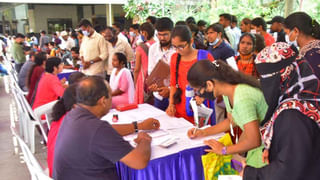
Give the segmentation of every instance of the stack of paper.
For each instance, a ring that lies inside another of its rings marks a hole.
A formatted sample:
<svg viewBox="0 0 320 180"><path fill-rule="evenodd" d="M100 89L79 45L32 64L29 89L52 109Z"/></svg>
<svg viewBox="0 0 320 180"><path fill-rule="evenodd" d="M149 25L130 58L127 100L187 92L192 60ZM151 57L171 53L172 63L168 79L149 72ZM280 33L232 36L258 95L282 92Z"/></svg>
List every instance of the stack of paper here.
<svg viewBox="0 0 320 180"><path fill-rule="evenodd" d="M116 110L117 109L111 109L106 115L101 118L101 120L106 121L107 121L111 124L126 124L131 123L134 121L142 121L146 119L165 114L166 113L150 105L146 104L139 104L138 108L126 111L121 112ZM119 121L115 122L112 121L113 115L118 115L118 120Z"/></svg>
<svg viewBox="0 0 320 180"><path fill-rule="evenodd" d="M152 137L151 146L155 146L159 145L165 141L169 139L174 138L179 139L171 135L166 131L161 129L158 130L150 131L142 131L140 132L145 132L147 133ZM136 145L134 141L137 137L138 133L134 133L123 137L123 139L129 142L132 146L136 146Z"/></svg>

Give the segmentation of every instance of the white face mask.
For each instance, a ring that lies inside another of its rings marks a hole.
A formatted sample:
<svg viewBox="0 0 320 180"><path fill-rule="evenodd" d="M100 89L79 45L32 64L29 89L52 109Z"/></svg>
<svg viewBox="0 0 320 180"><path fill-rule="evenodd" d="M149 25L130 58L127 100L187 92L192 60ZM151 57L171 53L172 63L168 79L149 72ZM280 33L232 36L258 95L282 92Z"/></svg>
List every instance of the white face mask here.
<svg viewBox="0 0 320 180"><path fill-rule="evenodd" d="M136 35L134 32L130 31L129 34L131 37L135 37Z"/></svg>
<svg viewBox="0 0 320 180"><path fill-rule="evenodd" d="M255 34L257 34L257 31L255 29L251 29L250 33Z"/></svg>
<svg viewBox="0 0 320 180"><path fill-rule="evenodd" d="M217 37L214 42L209 42L210 47L211 46L214 46L218 43L220 39Z"/></svg>
<svg viewBox="0 0 320 180"><path fill-rule="evenodd" d="M292 31L287 35L285 37L286 41L289 45L293 45L297 46L297 35L294 41L291 41L290 39L290 35L291 35L293 31Z"/></svg>
<svg viewBox="0 0 320 180"><path fill-rule="evenodd" d="M85 30L86 31L82 31L83 35L85 36L89 36L91 34L89 32Z"/></svg>

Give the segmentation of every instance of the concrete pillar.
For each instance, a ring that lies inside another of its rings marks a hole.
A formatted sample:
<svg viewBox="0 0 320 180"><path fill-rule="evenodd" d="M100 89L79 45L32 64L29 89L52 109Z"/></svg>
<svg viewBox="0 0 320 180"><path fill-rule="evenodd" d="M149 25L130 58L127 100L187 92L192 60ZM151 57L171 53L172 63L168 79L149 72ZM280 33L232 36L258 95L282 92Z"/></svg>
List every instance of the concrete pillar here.
<svg viewBox="0 0 320 180"><path fill-rule="evenodd" d="M296 1L292 0L286 0L285 3L285 13L284 17L286 17L290 15L294 10L294 2Z"/></svg>
<svg viewBox="0 0 320 180"><path fill-rule="evenodd" d="M31 32L35 32L36 30L36 26L34 13L34 9L28 9L28 13L29 27L29 31Z"/></svg>
<svg viewBox="0 0 320 180"><path fill-rule="evenodd" d="M112 9L112 4L106 4L106 18L107 16L106 20L107 22L105 23L109 26L112 26L114 18L113 12Z"/></svg>

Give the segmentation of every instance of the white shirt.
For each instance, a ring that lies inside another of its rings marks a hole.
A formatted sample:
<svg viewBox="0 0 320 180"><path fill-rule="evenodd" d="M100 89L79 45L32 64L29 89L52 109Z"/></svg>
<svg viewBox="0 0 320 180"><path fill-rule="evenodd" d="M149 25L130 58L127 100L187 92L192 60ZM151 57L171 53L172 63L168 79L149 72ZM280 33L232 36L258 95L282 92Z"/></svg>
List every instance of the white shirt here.
<svg viewBox="0 0 320 180"><path fill-rule="evenodd" d="M177 51L172 47L171 47L167 50L163 50L160 45L160 42L157 42L150 46L148 56L148 75L150 75L152 71L160 59L164 60L166 63L170 65L171 56Z"/></svg>
<svg viewBox="0 0 320 180"><path fill-rule="evenodd" d="M127 62L134 60L134 55L133 50L127 40L125 40L118 38L117 42L115 46L111 46L113 45L111 43L107 41L107 47L109 56L108 57L108 63L106 63L106 68L108 76L109 75L111 74L113 69L112 62L112 58L115 52L120 52L126 55L127 59Z"/></svg>
<svg viewBox="0 0 320 180"><path fill-rule="evenodd" d="M80 57L83 57L86 62L90 61L97 57L99 57L103 60L92 64L91 64L89 68L84 70L84 74L89 75L103 75L105 70L104 71L105 60L106 60L108 56L108 52L106 44L106 42L103 36L94 31L94 32L90 37L86 36L83 37L80 49Z"/></svg>
<svg viewBox="0 0 320 180"><path fill-rule="evenodd" d="M239 43L240 38L242 34L241 35L241 30L237 27L235 27L231 30L233 31L235 35L235 40L237 46Z"/></svg>
<svg viewBox="0 0 320 180"><path fill-rule="evenodd" d="M0 42L0 56L3 56L3 49L5 45L5 44L1 39Z"/></svg>
<svg viewBox="0 0 320 180"><path fill-rule="evenodd" d="M148 54L148 74L149 76L160 59L161 59L165 62L170 65L171 57L176 51L173 47L171 47L167 50L163 50L160 45L160 42L157 42L150 46ZM164 97L160 96L158 92L153 92L154 95L157 99L162 100L163 98Z"/></svg>
<svg viewBox="0 0 320 180"><path fill-rule="evenodd" d="M234 30L233 32L230 26L229 26L225 28L224 28L226 35L228 38L230 42L231 46L235 51L236 53L237 49L236 36L234 32Z"/></svg>
<svg viewBox="0 0 320 180"><path fill-rule="evenodd" d="M157 42L159 42L158 36L158 32L159 31L155 30L153 39Z"/></svg>
<svg viewBox="0 0 320 180"><path fill-rule="evenodd" d="M60 45L61 47L65 47L66 49L70 51L71 49L71 48L75 47L75 43L73 39L70 37L69 36L67 40L64 40L61 36L60 40L61 38L61 44Z"/></svg>
<svg viewBox="0 0 320 180"><path fill-rule="evenodd" d="M117 39L122 39L123 41L127 41L129 43L128 39L124 36L126 35L122 35L124 34L120 32L117 37L119 38Z"/></svg>

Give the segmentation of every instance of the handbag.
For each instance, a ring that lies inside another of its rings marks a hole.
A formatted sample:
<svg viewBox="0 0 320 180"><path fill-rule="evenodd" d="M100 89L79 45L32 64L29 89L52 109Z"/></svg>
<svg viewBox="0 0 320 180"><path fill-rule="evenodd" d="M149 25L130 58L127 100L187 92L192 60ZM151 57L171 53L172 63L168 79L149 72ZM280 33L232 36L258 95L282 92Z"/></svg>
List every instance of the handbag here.
<svg viewBox="0 0 320 180"><path fill-rule="evenodd" d="M148 90L146 85L145 80L144 72L142 64L141 63L141 68L144 86L143 91L143 95L144 101L145 103L154 104L152 103L153 101L153 93L149 91Z"/></svg>
<svg viewBox="0 0 320 180"><path fill-rule="evenodd" d="M146 78L144 74L144 71L142 63L141 64L141 71L144 85L143 92L144 102L149 104L153 104L153 93L149 91L148 92L148 88L146 84ZM144 43L140 43L139 45L144 51L148 56L148 51L149 47Z"/></svg>
<svg viewBox="0 0 320 180"><path fill-rule="evenodd" d="M209 153L201 157L204 171L205 180L218 180L218 176L221 175L236 175L239 173L234 169L233 169L231 165L232 155L219 155L212 152ZM218 141L222 143L226 146L231 145L232 143L230 135L228 133L221 137Z"/></svg>

